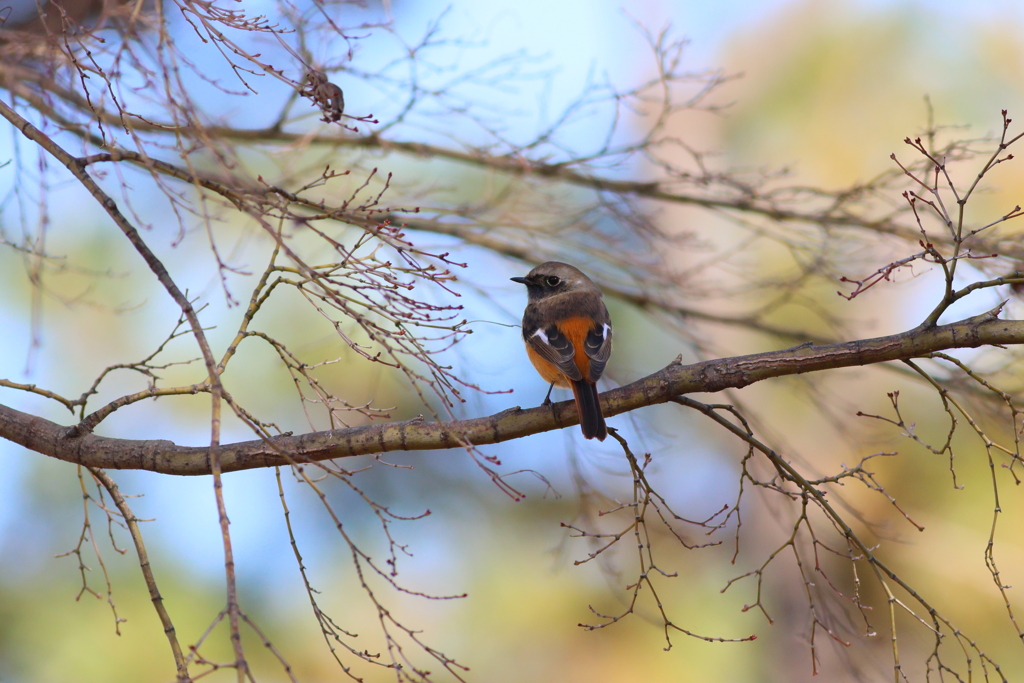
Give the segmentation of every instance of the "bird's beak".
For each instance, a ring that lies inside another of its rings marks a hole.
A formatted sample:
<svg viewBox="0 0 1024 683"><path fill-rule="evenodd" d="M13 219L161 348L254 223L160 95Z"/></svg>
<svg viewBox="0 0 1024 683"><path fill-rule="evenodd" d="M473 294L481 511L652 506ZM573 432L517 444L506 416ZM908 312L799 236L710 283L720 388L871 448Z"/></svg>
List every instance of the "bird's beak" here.
<svg viewBox="0 0 1024 683"><path fill-rule="evenodd" d="M513 277L509 280L525 285L528 284L527 278L523 277Z"/></svg>

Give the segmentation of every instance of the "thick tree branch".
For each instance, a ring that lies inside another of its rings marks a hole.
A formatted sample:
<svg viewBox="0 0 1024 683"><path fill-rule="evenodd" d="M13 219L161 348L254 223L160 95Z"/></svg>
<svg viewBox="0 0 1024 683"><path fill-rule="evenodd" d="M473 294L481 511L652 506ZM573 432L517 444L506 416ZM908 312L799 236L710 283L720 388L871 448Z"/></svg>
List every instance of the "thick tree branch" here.
<svg viewBox="0 0 1024 683"><path fill-rule="evenodd" d="M1024 344L1024 321L998 320L993 312L948 325L915 329L891 336L818 346L807 344L788 349L686 365L674 362L652 375L601 395L605 413L610 416L670 400L679 395L739 388L768 378L914 358L945 349L1000 345ZM576 424L578 420L571 401L529 409L513 408L491 416L443 423L413 420L221 445L218 449L223 472L392 451L461 448L467 443L485 446ZM50 457L93 467L113 469L142 469L177 475L204 475L212 472L208 447L180 446L166 440L131 440L103 437L91 434L75 435L73 429L0 405L0 436Z"/></svg>

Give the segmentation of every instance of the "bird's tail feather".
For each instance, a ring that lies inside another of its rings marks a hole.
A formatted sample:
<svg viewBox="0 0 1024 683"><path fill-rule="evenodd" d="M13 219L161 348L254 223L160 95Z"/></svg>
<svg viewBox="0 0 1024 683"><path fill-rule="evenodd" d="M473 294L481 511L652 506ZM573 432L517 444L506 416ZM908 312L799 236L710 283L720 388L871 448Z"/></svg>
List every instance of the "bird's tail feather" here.
<svg viewBox="0 0 1024 683"><path fill-rule="evenodd" d="M607 436L607 430L600 404L596 385L585 380L571 382L581 427L584 437L588 439L596 438L602 442Z"/></svg>

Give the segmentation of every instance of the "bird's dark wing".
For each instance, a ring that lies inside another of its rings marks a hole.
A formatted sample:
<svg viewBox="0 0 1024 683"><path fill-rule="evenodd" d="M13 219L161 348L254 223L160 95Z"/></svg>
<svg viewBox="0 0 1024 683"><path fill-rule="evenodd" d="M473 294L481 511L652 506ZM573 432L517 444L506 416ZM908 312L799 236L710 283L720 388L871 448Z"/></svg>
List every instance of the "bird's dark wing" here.
<svg viewBox="0 0 1024 683"><path fill-rule="evenodd" d="M584 350L590 361L588 380L596 383L603 373L611 353L612 341L612 329L610 323L603 323L591 329L584 340Z"/></svg>
<svg viewBox="0 0 1024 683"><path fill-rule="evenodd" d="M574 361L575 353L572 342L553 325L543 328L539 327L531 329L524 324L524 339L529 346L543 358L554 365L571 380L577 381L583 379L582 374Z"/></svg>

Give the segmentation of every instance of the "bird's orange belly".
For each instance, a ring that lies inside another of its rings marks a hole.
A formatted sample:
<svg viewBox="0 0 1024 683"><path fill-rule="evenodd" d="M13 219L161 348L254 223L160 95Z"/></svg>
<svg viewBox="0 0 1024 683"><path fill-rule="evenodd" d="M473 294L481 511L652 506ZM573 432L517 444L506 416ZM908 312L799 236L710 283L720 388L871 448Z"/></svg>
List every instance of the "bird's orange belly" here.
<svg viewBox="0 0 1024 683"><path fill-rule="evenodd" d="M529 359L543 379L549 383L553 383L557 386L562 387L569 387L570 383L557 367L542 357L531 347L528 344L526 347Z"/></svg>

